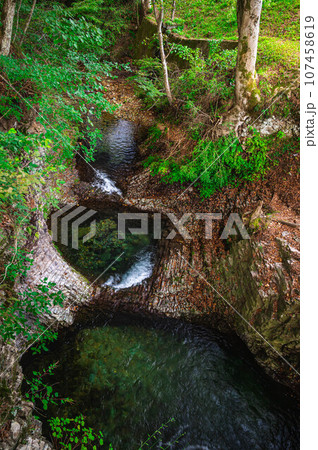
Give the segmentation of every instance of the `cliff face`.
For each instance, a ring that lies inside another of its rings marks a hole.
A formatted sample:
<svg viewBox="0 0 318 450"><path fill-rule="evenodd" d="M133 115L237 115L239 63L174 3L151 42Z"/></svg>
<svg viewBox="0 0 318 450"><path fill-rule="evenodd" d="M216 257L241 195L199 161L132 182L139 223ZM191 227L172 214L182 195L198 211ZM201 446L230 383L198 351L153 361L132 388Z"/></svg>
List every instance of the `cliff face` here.
<svg viewBox="0 0 318 450"><path fill-rule="evenodd" d="M152 277L146 283L127 289L116 291L110 287L89 286L87 281L67 264L54 247L46 226L42 223L39 239L34 247L34 263L25 281L28 286L34 286L45 277L63 291L67 299L64 309L53 309L51 320L67 325L73 322L75 313L81 305L98 305L111 309L117 308L132 311L139 311L200 321L227 331L234 332L245 342L258 361L272 376L290 385L297 385L298 376L291 366L298 368L299 361L299 229L270 220L264 229L256 233L249 229L251 239L226 241L219 240L229 213L243 210L246 203L253 210L257 203L255 193L242 192L217 194L214 200L218 202L219 210L212 200L207 204L197 200L193 191L185 193L184 198L176 199L179 194L158 187L158 182L151 177L147 171L140 169L137 174L128 177L126 194L121 203L136 210L152 213L160 212L163 218L169 212L180 218L184 213L219 212L224 216L225 220L215 224L212 239L205 239L203 221L189 220L186 227L192 239L187 241L177 234L173 240L164 239L159 241L156 263ZM287 219L289 224L297 216L274 196L270 203L273 208L280 211L280 217ZM79 202L89 207L91 201L103 204L103 196L99 198L94 188L88 188L85 182L85 200ZM168 235L168 229L163 231L163 236Z"/></svg>
<svg viewBox="0 0 318 450"><path fill-rule="evenodd" d="M33 253L33 263L25 278L17 287L17 291L22 291L28 287L35 288L41 281L46 278L48 282L55 283L55 287L51 290L55 291L62 290L66 300L63 307L55 306L51 308L51 312L52 316L45 319L50 323L54 319L57 325L63 324L68 325L72 324L74 319L73 312L80 305L87 303L94 296L94 289L86 279L72 268L63 258L53 245L52 238L45 221L41 218L38 223L38 239L35 241L31 250Z"/></svg>
<svg viewBox="0 0 318 450"><path fill-rule="evenodd" d="M39 207L34 214L33 220L36 226L36 232L37 238L31 238L26 245L32 255L33 263L26 276L16 281L15 286L15 295L27 288L35 289L40 282L46 278L48 282L55 283L54 291L61 290L65 296L64 307L56 306L50 308L52 314L42 317L42 322L52 329L72 324L74 317L74 312L79 306L88 302L93 297L94 292L88 281L65 262L54 246L41 210ZM21 390L23 375L20 360L26 349L27 345L19 335L16 340L4 343L0 337L0 449L5 450L15 449L20 450L49 450L54 447L42 437L42 425L40 421L35 419L32 414L34 407L32 403L24 399ZM70 190L70 186L66 182L67 188L61 201L73 203L75 199ZM41 202L41 193L34 193L33 200L37 205ZM4 291L0 291L0 303L5 301L9 293Z"/></svg>
<svg viewBox="0 0 318 450"><path fill-rule="evenodd" d="M2 426L0 430L0 450L10 450L14 449L21 450L49 450L53 448L42 436L42 424L32 416L33 408L33 404L23 399L21 392L21 384L23 379L23 375L19 360L21 349L16 343L8 344L4 344L0 341L0 365L1 375L0 380L1 384L0 391L0 417Z"/></svg>
<svg viewBox="0 0 318 450"><path fill-rule="evenodd" d="M209 199L202 201L195 189L191 188L184 192L180 186L166 186L150 175L147 170L137 164L132 172L125 179L124 197L118 201L118 206L151 213L160 212L164 216L170 212L180 219L184 213L222 213L223 219L214 223L213 239L205 239L203 221L189 220L186 227L192 239L187 241L177 234L173 240L162 239L158 244L157 260L152 277L141 285L119 291L109 288L91 287L86 299L92 308L97 303L102 307L159 314L199 321L238 334L246 344L259 362L274 378L292 386L298 386L298 376L294 369L299 367L299 264L299 203L297 163L299 155L290 154L263 179L240 187L228 188L216 193ZM68 266L52 245L48 233L45 229L39 245L36 258L39 262L28 278L34 283L32 277L47 276L56 281L69 298L81 298L83 279ZM120 99L121 94L127 100L117 112L117 117L138 117L138 126L142 129L155 122L155 117L143 111L143 106L123 79L112 84L108 95ZM241 215L252 239L242 240L235 238L224 241L219 238L230 214L234 212ZM82 188L77 191L77 202L94 209L105 208L111 200L86 183L82 183ZM140 145L140 157L144 158L150 152L145 143ZM163 157L169 156L169 144L165 155L164 145L158 144ZM41 260L46 261L46 266L54 268L54 274L49 274ZM168 132L171 140L179 138L171 128ZM116 204L112 199L111 208L116 209Z"/></svg>
<svg viewBox="0 0 318 450"><path fill-rule="evenodd" d="M233 245L225 258L217 262L215 272L211 278L214 285L220 293L224 292L224 298L228 298L236 311L226 308L222 310L231 316L230 320L236 332L245 342L260 364L277 379L283 380L287 379L290 384L297 384L298 376L291 366L299 368L299 300L291 295L293 289L294 275L290 269L297 261L297 257L287 243L284 250L277 244L278 253L273 261L264 250L261 244L253 241L242 241ZM219 302L218 296L214 296L215 300ZM288 260L288 266L284 261Z"/></svg>
<svg viewBox="0 0 318 450"><path fill-rule="evenodd" d="M142 298L146 309L178 317L183 317L203 321L219 328L234 331L244 341L261 365L275 378L295 387L298 383L299 351L299 228L292 226L299 218L274 195L269 203L275 209L281 211L276 221L268 221L262 231L254 233L249 229L251 239L221 242L220 235L225 222L219 224L214 231L214 239L204 239L204 225L197 221L189 221L186 227L192 239L187 241L178 236L172 241L164 240L160 243L158 261L154 274L143 294L136 287L136 294L125 293L124 303L133 301L140 305ZM144 172L132 178L126 197L126 203L147 211L155 211L163 213L172 212L179 218L186 212L221 212L225 218L231 212L242 212L246 204L253 208L258 197L254 192L250 195L243 191L238 191L219 205L220 209L216 210L212 200L209 204L193 200L194 194L189 192L182 198L173 200L178 196L171 192L150 197L154 181Z"/></svg>
<svg viewBox="0 0 318 450"><path fill-rule="evenodd" d="M179 220L185 212L193 214L185 226L192 239L184 239L177 233L174 239L164 239L174 226L165 224L163 238L159 241L156 264L151 278L144 284L116 292L110 287L102 288L92 304L103 308L145 312L198 321L225 331L236 333L246 344L257 360L272 377L294 387L298 386L299 348L299 236L297 202L287 185L282 186L282 192L275 193L276 188L270 189L260 181L243 189L229 188L203 202L191 188L180 197L180 187L162 185L141 167L127 179L126 193L121 202L135 210L150 213L161 213L163 217L172 212ZM231 212L240 213L249 232L250 239L231 238L225 241L219 238ZM220 212L225 220L215 221L212 239L205 239L204 223L193 219L195 213L205 213ZM86 207L104 203L94 190L85 188ZM277 212L273 216L262 213L262 206ZM291 176L289 183L295 183ZM281 194L287 205L281 200Z"/></svg>

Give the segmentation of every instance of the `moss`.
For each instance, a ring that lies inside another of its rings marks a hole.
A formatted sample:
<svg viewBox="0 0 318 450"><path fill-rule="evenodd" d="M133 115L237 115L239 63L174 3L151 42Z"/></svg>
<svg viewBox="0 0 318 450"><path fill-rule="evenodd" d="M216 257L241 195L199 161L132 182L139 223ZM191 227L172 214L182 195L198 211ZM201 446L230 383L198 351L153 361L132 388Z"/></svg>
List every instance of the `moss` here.
<svg viewBox="0 0 318 450"><path fill-rule="evenodd" d="M2 400L7 399L10 395L11 392L6 383L3 379L0 384L0 399Z"/></svg>
<svg viewBox="0 0 318 450"><path fill-rule="evenodd" d="M243 38L241 40L241 47L240 56L244 55L248 51L248 47L247 36L243 36Z"/></svg>
<svg viewBox="0 0 318 450"><path fill-rule="evenodd" d="M245 81L245 91L243 96L247 102L247 106L248 110L253 110L255 107L260 101L261 97L261 93L257 86L256 80L254 74L250 73L252 72L247 72L243 63L241 63L242 68L241 71L241 80L244 84Z"/></svg>
<svg viewBox="0 0 318 450"><path fill-rule="evenodd" d="M261 269L267 261L263 258L256 244L252 242L241 241L232 246L229 255L215 265L217 276L211 280L212 285L218 279L220 292L230 291L235 299L235 305L238 310L262 335L297 368L299 364L299 302L288 303L284 300L288 289L289 275L278 272L277 285L278 292L274 292L263 286L259 289L260 283L265 284ZM276 354L271 351L255 334L239 317L235 316L233 320L233 324L239 336L243 338L252 352L256 355L259 362L272 371L278 370L282 376L282 381L292 384L293 375ZM260 290L265 290L266 296L260 294ZM252 272L257 272L257 277L252 276ZM275 304L278 309L275 311Z"/></svg>
<svg viewBox="0 0 318 450"><path fill-rule="evenodd" d="M14 402L12 398L12 389L9 388L6 381L2 380L0 384L0 407L1 405L0 412L0 425L3 425L3 423L8 421L8 420L12 419L12 409L14 405Z"/></svg>
<svg viewBox="0 0 318 450"><path fill-rule="evenodd" d="M256 87L256 82L254 86L250 91L250 94L248 103L248 107L250 110L254 109L256 105L260 102L261 96L260 90Z"/></svg>

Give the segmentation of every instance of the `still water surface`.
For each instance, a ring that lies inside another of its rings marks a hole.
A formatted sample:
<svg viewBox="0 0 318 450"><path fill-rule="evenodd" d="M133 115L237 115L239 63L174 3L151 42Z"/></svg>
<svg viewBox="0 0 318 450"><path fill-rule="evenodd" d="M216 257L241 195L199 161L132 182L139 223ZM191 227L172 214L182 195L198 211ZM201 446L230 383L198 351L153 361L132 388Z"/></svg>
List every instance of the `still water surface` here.
<svg viewBox="0 0 318 450"><path fill-rule="evenodd" d="M147 321L125 316L119 316L96 326L85 327L61 339L50 354L32 361L32 371L35 365L42 368L55 361L60 361L54 377L59 393L74 399L75 404L49 410L48 417L55 415L73 417L81 413L86 417L86 422L97 431L102 430L107 443L111 442L116 450L137 450L143 441L164 423L174 418L156 439L152 439L149 448L196 449L299 449L297 402L278 385L269 380L254 363L249 354L242 346L217 333L192 325L170 320Z"/></svg>

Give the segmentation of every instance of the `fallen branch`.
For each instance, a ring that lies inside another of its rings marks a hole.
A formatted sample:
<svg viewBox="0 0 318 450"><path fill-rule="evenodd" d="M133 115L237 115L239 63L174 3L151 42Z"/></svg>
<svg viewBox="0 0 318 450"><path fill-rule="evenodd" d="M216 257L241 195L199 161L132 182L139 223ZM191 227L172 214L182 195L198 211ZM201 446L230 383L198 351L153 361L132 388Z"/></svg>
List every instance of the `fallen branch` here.
<svg viewBox="0 0 318 450"><path fill-rule="evenodd" d="M294 223L279 219L271 218L272 221L280 223L294 228L300 228L300 224Z"/></svg>

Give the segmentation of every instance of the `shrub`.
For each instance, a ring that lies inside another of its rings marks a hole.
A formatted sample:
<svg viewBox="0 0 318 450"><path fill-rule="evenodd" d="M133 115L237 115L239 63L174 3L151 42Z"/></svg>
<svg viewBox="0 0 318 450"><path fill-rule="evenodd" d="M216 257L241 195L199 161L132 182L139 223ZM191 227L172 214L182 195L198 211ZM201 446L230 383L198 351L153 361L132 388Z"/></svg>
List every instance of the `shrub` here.
<svg viewBox="0 0 318 450"><path fill-rule="evenodd" d="M228 99L233 92L234 86L234 70L236 59L236 50L220 50L219 42L215 41L210 43L210 52L208 58L203 58L199 49L192 50L186 46L174 44L172 51L180 57L188 62L189 68L182 71L180 76L173 79L172 84L175 96L185 102L185 109L191 110L194 106L199 105L201 98L207 95L211 97L211 103L216 103L218 99Z"/></svg>
<svg viewBox="0 0 318 450"><path fill-rule="evenodd" d="M220 99L229 99L233 93L234 87L234 70L236 59L236 50L221 50L218 42L211 42L210 54L208 58L203 58L199 49L192 49L184 45L178 44L170 44L166 40L166 45L172 53L187 62L188 67L181 70L170 70L170 82L173 95L177 101L182 102L182 109L193 116L197 114L201 107L200 104L202 98L208 95L210 99L209 103L208 112L209 114ZM148 105L159 107L166 105L166 99L163 81L163 73L161 65L161 61L157 58L145 58L136 62L138 69L137 75L132 78L138 87L138 92Z"/></svg>
<svg viewBox="0 0 318 450"><path fill-rule="evenodd" d="M138 69L137 74L129 78L134 82L136 90L140 97L144 99L146 105L153 106L154 104L158 107L163 105L167 103L166 98L163 82L163 72L161 63L160 59L147 57L136 61L135 63Z"/></svg>
<svg viewBox="0 0 318 450"><path fill-rule="evenodd" d="M89 129L84 130L84 116L93 111L98 118L104 109L112 113L114 109L103 95L105 89L102 83L102 76L108 76L114 67L119 68L118 64L107 62L101 62L100 58L109 44L101 29L84 18L75 19L68 11L54 4L52 9L46 9L38 8L32 23L33 29L25 43L25 52L23 57L0 57L0 67L6 79L4 97L0 103L0 116L9 112L6 117L13 117L19 122L25 112L23 108L34 111L37 122L41 123L45 131L45 138L50 140L52 148L51 154L55 153L65 159L71 158L76 150L75 139L85 133L90 135L93 141L96 137L96 132ZM92 159L92 151L86 150L87 158ZM38 38L40 32L42 36L41 42Z"/></svg>
<svg viewBox="0 0 318 450"><path fill-rule="evenodd" d="M192 183L199 188L200 193L202 197L208 197L218 190L228 185L235 185L244 180L252 181L263 176L269 167L269 161L268 156L270 140L268 141L260 136L259 132L254 131L252 137L247 138L244 147L240 144L239 140L232 135L214 142L212 141L201 140L195 148L190 158L185 158L180 161L172 159L165 160L155 156L151 156L145 161L144 165L150 168L152 175L160 175L163 182L168 183L180 182L181 184L188 183ZM277 135L278 140L283 137L283 133Z"/></svg>
<svg viewBox="0 0 318 450"><path fill-rule="evenodd" d="M57 333L50 328L48 328L40 321L44 314L50 314L50 306L63 305L64 297L61 291L53 292L52 289L56 284L49 282L45 279L38 285L36 290L27 289L20 294L18 298L9 298L0 305L0 315L1 319L0 326L0 335L5 342L20 335L26 342L31 344L33 353L39 353L43 350L47 350L46 343L56 339Z"/></svg>

